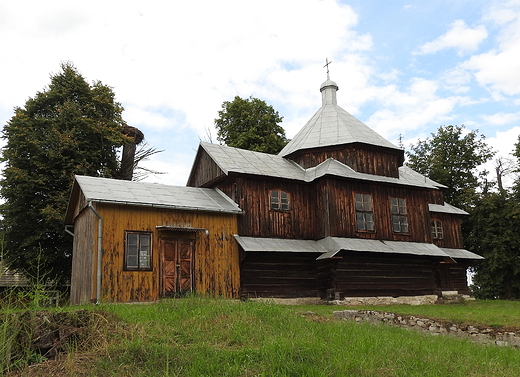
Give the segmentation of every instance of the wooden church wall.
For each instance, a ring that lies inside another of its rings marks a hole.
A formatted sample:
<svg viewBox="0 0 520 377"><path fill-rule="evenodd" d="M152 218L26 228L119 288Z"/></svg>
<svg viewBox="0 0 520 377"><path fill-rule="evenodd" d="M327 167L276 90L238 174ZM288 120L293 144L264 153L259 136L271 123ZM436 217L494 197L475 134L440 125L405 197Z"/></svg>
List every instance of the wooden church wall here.
<svg viewBox="0 0 520 377"><path fill-rule="evenodd" d="M364 238L419 242L432 242L430 215L428 204L431 197L431 190L356 181L328 177L309 184L292 181L271 179L263 179L241 176L232 176L223 182L219 183L218 187L238 204L244 210L244 214L238 217L239 234L246 236L315 239L320 239L328 236ZM356 231L355 193L368 194L372 195L374 212L375 228L373 232ZM444 222L445 238L437 243L439 247L461 248L460 221L456 216L434 214ZM406 199L409 228L409 233L397 233L393 231L390 201L392 197ZM270 190L284 190L290 194L290 211L269 210L269 194Z"/></svg>
<svg viewBox="0 0 520 377"><path fill-rule="evenodd" d="M199 147L199 153L197 154L195 163L193 165L193 170L189 178L187 186L196 187L206 187L205 185L210 182L222 176L224 173L213 160L206 152L206 151Z"/></svg>
<svg viewBox="0 0 520 377"><path fill-rule="evenodd" d="M317 253L300 253L294 252L290 253L254 252L245 253L245 257L241 265L241 284L240 297L318 297L318 287L316 269L316 258L320 255Z"/></svg>
<svg viewBox="0 0 520 377"><path fill-rule="evenodd" d="M431 242L431 230L429 218L428 202L429 194L426 190L415 189L402 186L394 186L364 182L328 178L320 184L321 195L329 202L321 204L329 208L325 211L329 221L330 232L326 233L326 229L318 236L321 238L329 235L339 237L352 237L393 240L398 241ZM358 231L356 227L355 193L372 195L374 222L374 231ZM393 233L390 198L405 198L408 217L409 233Z"/></svg>
<svg viewBox="0 0 520 377"><path fill-rule="evenodd" d="M443 234L443 239L433 239L433 243L439 247L454 248L463 248L463 241L461 229L461 220L459 216L449 214L439 213L431 213L431 220L440 220L442 224Z"/></svg>
<svg viewBox="0 0 520 377"><path fill-rule="evenodd" d="M330 261L323 261L319 268L321 277L327 277L329 281L325 284L321 284L320 295L324 297L327 288L340 293L344 296L349 297L388 296L404 296L434 294L436 287L434 281L434 263L431 258L422 256L374 253L349 252L340 252L341 259Z"/></svg>
<svg viewBox="0 0 520 377"><path fill-rule="evenodd" d="M347 165L356 171L362 173L372 174L391 177L399 177L399 169L401 157L395 153L387 153L380 149L371 148L365 145L350 145L339 148L325 148L289 157L305 169L316 166L330 158L333 158Z"/></svg>
<svg viewBox="0 0 520 377"><path fill-rule="evenodd" d="M316 208L315 190L313 185L282 180L235 176L222 183L217 187L235 201L244 212L238 219L239 234L244 236L314 239L317 235L316 224L320 221ZM282 190L290 194L290 210L270 210L270 194L271 190Z"/></svg>

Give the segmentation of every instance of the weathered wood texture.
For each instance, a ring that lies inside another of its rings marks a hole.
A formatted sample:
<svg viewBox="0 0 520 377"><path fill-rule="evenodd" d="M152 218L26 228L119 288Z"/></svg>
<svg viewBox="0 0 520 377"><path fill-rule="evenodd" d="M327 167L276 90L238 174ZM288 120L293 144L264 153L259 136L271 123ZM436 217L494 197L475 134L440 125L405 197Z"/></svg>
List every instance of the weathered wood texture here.
<svg viewBox="0 0 520 377"><path fill-rule="evenodd" d="M248 252L241 264L241 284L240 297L317 297L318 293L318 289L316 270L316 258L320 255L316 253L280 253L258 252Z"/></svg>
<svg viewBox="0 0 520 377"><path fill-rule="evenodd" d="M160 237L177 238L195 237L194 276L195 291L202 294L209 294L227 297L237 297L240 284L238 251L238 247L233 235L237 233L236 215L212 213L197 211L180 211L137 206L130 206L98 203L94 206L103 218L103 261L101 294L103 301L127 302L132 301L154 301L160 297L160 280L162 276L160 265ZM124 271L124 249L125 231L143 231L152 232L152 271ZM87 230L98 222L90 218L89 221L81 222L77 221L75 225L75 236L74 253L79 256L78 265L95 270L95 258L95 251L97 247L96 232ZM74 303L86 302L85 295L91 300L95 297L95 285L91 288L87 287L94 277L88 282L86 276L76 277L72 280L73 289L82 292L70 300ZM164 226L202 228L210 231L207 236L205 232L169 231L159 231L155 226Z"/></svg>
<svg viewBox="0 0 520 377"><path fill-rule="evenodd" d="M467 283L467 270L470 266L467 260L456 260L458 264L450 264L449 270L450 276L451 289L459 292L459 294L471 294L470 290Z"/></svg>
<svg viewBox="0 0 520 377"><path fill-rule="evenodd" d="M217 187L234 200L245 213L238 218L239 226L239 234L243 236L252 236L269 237L314 239L317 235L316 231L321 220L317 216L315 192L311 185L296 183L286 180L239 176L233 176ZM281 190L290 193L290 210L286 211L270 209L269 193L273 190Z"/></svg>
<svg viewBox="0 0 520 377"><path fill-rule="evenodd" d="M215 180L225 174L207 153L203 148L199 146L199 149L194 162L190 176L188 180L188 186L195 187L207 187Z"/></svg>
<svg viewBox="0 0 520 377"><path fill-rule="evenodd" d="M234 200L245 212L239 219L239 234L243 236L286 238L320 239L328 236L366 238L400 241L423 242L433 242L428 204L431 196L430 190L419 189L407 187L326 177L310 184L292 181L239 176L233 175L218 184L219 188ZM358 231L356 226L355 193L372 194L375 228L373 232ZM409 227L408 233L397 233L392 230L391 197L406 199L406 204ZM442 216L446 237L438 246L456 248L461 248L460 221L457 216L446 214ZM275 189L282 190L290 193L290 211L271 210L269 206L269 192Z"/></svg>
<svg viewBox="0 0 520 377"><path fill-rule="evenodd" d="M463 241L461 227L461 221L460 217L448 214L440 213L431 213L431 219L441 221L443 230L443 239L433 239L433 243L439 247L454 248L463 248Z"/></svg>
<svg viewBox="0 0 520 377"><path fill-rule="evenodd" d="M322 282L320 286L320 296L325 297L328 288L347 297L386 296L403 296L433 294L438 293L439 289L435 284L434 273L435 263L432 258L422 256L374 253L348 252L340 252L341 259L331 261L324 261L319 270L319 275Z"/></svg>
<svg viewBox="0 0 520 377"><path fill-rule="evenodd" d="M304 168L314 167L330 158L334 159L345 164L358 172L383 176L394 177L399 177L398 167L402 165L403 155L402 151L371 147L367 145L357 144L352 144L348 145L316 149L305 151L301 151L287 157L294 161Z"/></svg>
<svg viewBox="0 0 520 377"><path fill-rule="evenodd" d="M88 210L81 212L76 218L74 226L73 254L72 263L70 303L74 304L78 304L91 302L95 300L96 290L96 271L95 267L97 259L97 235L98 231L97 222L97 218L92 211Z"/></svg>

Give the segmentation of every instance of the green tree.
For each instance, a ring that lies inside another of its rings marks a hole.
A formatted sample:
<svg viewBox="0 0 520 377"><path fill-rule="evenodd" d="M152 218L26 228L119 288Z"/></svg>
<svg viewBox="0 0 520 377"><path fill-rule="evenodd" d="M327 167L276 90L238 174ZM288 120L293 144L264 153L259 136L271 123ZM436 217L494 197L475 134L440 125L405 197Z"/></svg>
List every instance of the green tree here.
<svg viewBox="0 0 520 377"><path fill-rule="evenodd" d="M475 296L482 299L520 299L520 232L520 202L506 191L502 190L496 193L486 193L477 201L468 221L470 230L466 238L466 247L477 254L484 256L485 260L479 262L475 268L475 274L473 278L474 284L473 288Z"/></svg>
<svg viewBox="0 0 520 377"><path fill-rule="evenodd" d="M74 174L93 176L113 177L118 168L117 148L130 141L123 133L122 106L115 101L112 89L100 82L88 83L71 63L62 63L61 72L52 75L49 87L27 100L24 108L15 108L14 115L4 127L2 137L6 140L1 159L4 164L0 193L5 202L0 207L5 235L5 258L11 268L23 271L34 277L36 270L43 268L51 279L65 281L70 277L72 238L64 233L63 220Z"/></svg>
<svg viewBox="0 0 520 377"><path fill-rule="evenodd" d="M274 154L278 153L288 142L284 130L279 124L283 118L272 107L262 100L252 97L245 99L236 96L232 102L226 101L222 104L222 110L218 111L219 118L214 120L217 131L217 140L231 147L235 147L249 150Z"/></svg>
<svg viewBox="0 0 520 377"><path fill-rule="evenodd" d="M432 134L432 137L424 140L419 140L417 144L411 146L411 150L407 152L408 160L406 164L411 168L437 182L447 186L445 193L446 202L468 210L475 196L477 189L482 183L483 174L477 171L478 167L492 158L495 152L486 144L484 135L478 135L478 131L466 131L464 126L447 125L439 127L436 134Z"/></svg>

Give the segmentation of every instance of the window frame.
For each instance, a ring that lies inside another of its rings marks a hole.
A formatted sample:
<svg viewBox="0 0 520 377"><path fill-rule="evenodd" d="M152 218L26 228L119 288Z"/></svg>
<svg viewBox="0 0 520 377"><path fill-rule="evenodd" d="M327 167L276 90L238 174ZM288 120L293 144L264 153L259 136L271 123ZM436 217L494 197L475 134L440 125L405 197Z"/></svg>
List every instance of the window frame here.
<svg viewBox="0 0 520 377"><path fill-rule="evenodd" d="M356 224L356 231L361 232L375 232L374 208L372 194L354 193L355 214ZM367 197L370 200L366 201ZM371 227L366 225L371 224ZM360 227L361 223L363 225Z"/></svg>
<svg viewBox="0 0 520 377"><path fill-rule="evenodd" d="M440 240L444 239L444 234L443 223L441 220L437 219L431 219L431 228L432 238L435 240Z"/></svg>
<svg viewBox="0 0 520 377"><path fill-rule="evenodd" d="M153 233L148 231L126 231L125 229L124 244L123 269L126 271L153 271L153 244ZM137 235L137 243L135 244L137 247L136 252L134 256L132 256L136 258L136 265L129 265L129 258L132 257L130 249L132 240L128 239L133 235ZM147 265L142 265L143 257L142 253L143 251L147 253L146 256L148 262ZM148 245L143 242L147 238ZM143 246L148 248L148 250L143 250Z"/></svg>
<svg viewBox="0 0 520 377"><path fill-rule="evenodd" d="M410 226L408 220L408 215L406 203L406 199L397 197L390 197L390 204L391 220L392 230L394 233L405 234L409 234L409 230Z"/></svg>
<svg viewBox="0 0 520 377"><path fill-rule="evenodd" d="M279 189L269 190L269 209L273 211L291 211L291 206L290 193L286 191ZM275 194L277 195L272 195Z"/></svg>

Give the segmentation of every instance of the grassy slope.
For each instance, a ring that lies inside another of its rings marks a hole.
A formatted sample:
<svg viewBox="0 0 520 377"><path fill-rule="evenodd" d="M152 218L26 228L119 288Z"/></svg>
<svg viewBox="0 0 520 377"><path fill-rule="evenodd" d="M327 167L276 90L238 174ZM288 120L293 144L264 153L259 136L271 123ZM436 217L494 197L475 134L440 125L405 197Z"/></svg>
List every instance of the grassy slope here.
<svg viewBox="0 0 520 377"><path fill-rule="evenodd" d="M103 305L100 309L116 314L122 320L117 328L104 335L108 341L99 341L96 347L88 352L82 351L40 368L33 368L24 375L141 376L335 376L518 376L520 368L520 350L516 349L477 345L464 340L422 334L403 329L333 320L331 312L343 308L332 306L288 307L257 303L193 297L184 299L168 300L152 305ZM384 309L436 317L459 318L465 313L471 321L480 322L490 320L507 326L510 317L518 319L520 303L479 302L466 305L384 308Z"/></svg>

